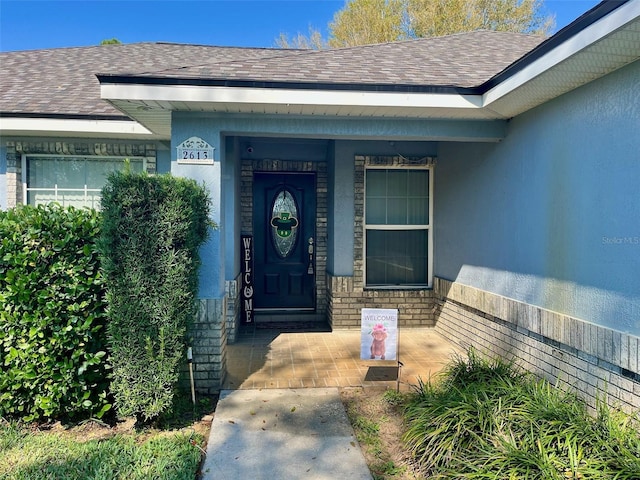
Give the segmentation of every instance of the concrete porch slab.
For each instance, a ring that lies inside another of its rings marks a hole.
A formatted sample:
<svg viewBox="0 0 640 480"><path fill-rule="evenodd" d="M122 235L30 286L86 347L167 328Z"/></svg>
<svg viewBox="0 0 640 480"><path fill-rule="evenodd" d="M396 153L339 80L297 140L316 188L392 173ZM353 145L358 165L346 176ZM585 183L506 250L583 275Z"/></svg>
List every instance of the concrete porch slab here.
<svg viewBox="0 0 640 480"><path fill-rule="evenodd" d="M361 334L359 330L336 330L332 332L287 332L259 328L241 333L236 343L227 346L227 373L223 389L358 387L375 387L398 388L396 377L375 374L379 367L397 367L397 361L360 360ZM402 364L400 371L400 390L406 390L417 384L420 378L426 380L437 373L456 354L464 354L460 348L450 343L431 328L399 329L398 358Z"/></svg>

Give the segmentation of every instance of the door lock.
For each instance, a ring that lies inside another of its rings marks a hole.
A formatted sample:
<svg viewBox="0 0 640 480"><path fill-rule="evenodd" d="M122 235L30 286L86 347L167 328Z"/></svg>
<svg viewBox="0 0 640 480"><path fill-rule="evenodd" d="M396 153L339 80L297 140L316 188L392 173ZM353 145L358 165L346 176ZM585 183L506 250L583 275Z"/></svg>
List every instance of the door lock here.
<svg viewBox="0 0 640 480"><path fill-rule="evenodd" d="M308 240L308 247L309 263L307 272L310 276L314 274L314 267L313 263L314 263L313 259L314 253L314 240L311 236Z"/></svg>

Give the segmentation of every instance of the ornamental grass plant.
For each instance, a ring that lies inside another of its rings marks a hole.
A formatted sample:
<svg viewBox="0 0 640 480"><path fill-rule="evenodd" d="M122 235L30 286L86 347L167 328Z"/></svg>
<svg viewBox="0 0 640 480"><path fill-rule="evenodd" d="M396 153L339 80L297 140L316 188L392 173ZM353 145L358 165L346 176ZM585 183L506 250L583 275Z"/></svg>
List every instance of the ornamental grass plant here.
<svg viewBox="0 0 640 480"><path fill-rule="evenodd" d="M479 355L475 350L469 350L467 358L457 357L435 379L418 384L416 394L407 403L405 414L408 427L404 438L414 458L427 478L484 479L606 479L628 480L640 478L640 441L638 417L626 414L608 406L600 398L596 414L591 416L585 403L572 394L520 370L513 363Z"/></svg>

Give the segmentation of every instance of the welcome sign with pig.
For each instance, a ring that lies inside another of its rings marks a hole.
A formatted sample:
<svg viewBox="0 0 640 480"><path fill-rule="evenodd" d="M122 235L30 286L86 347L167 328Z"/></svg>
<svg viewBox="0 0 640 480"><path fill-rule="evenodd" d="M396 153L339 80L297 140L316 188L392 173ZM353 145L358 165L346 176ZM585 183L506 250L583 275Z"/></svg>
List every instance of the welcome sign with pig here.
<svg viewBox="0 0 640 480"><path fill-rule="evenodd" d="M398 313L398 309L362 309L361 314L361 359L366 360L397 360L398 333L397 326Z"/></svg>

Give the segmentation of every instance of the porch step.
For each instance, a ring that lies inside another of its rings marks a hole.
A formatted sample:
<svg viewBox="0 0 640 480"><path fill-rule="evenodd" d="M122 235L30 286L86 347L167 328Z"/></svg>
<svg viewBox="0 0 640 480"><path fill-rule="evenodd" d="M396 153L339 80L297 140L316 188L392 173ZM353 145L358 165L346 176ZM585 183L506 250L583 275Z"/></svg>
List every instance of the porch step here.
<svg viewBox="0 0 640 480"><path fill-rule="evenodd" d="M254 326L244 326L243 329L249 330L254 328L257 330L276 330L284 333L289 332L329 332L331 331L325 315L316 314L308 313L310 314L286 313L282 314L262 313L256 313L254 320Z"/></svg>

